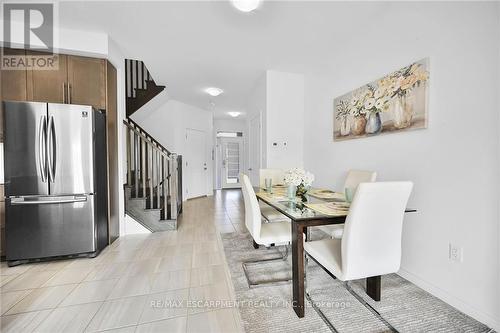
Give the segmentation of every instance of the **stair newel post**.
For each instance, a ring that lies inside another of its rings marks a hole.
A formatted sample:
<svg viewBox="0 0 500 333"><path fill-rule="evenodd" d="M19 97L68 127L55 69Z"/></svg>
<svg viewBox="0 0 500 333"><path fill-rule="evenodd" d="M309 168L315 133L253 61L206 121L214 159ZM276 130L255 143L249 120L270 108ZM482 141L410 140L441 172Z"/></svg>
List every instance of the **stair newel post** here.
<svg viewBox="0 0 500 333"><path fill-rule="evenodd" d="M167 167L167 156L165 155L164 154L162 159L163 165L163 183L162 187L163 193L163 201L164 220L168 219L168 197L167 186L169 179L168 180Z"/></svg>
<svg viewBox="0 0 500 333"><path fill-rule="evenodd" d="M148 170L149 175L148 176L150 203L150 208L153 208L153 160L152 151L153 153L153 148L151 144L149 142L148 147L148 161L149 165Z"/></svg>
<svg viewBox="0 0 500 333"><path fill-rule="evenodd" d="M178 175L177 156L176 154L171 154L169 162L170 170L170 175L171 185L170 189L171 197L170 210L171 208L171 219L176 219L177 217L177 202L178 198L177 179Z"/></svg>
<svg viewBox="0 0 500 333"><path fill-rule="evenodd" d="M161 162L160 157L161 157L159 149L156 149L155 153L156 155L157 182L157 186L156 190L157 194L157 208L160 209L161 205L161 198L160 185L162 180L161 177Z"/></svg>
<svg viewBox="0 0 500 333"><path fill-rule="evenodd" d="M137 134L135 132L134 134L134 138L133 142L134 146L134 179L135 193L134 197L137 198L140 196L138 194L139 190L139 146L138 142L139 138Z"/></svg>
<svg viewBox="0 0 500 333"><path fill-rule="evenodd" d="M131 141L131 136L133 132L128 126L127 128L126 137L127 157L127 185L131 186L132 184L132 170L131 166L132 160L131 148L132 150Z"/></svg>
<svg viewBox="0 0 500 333"><path fill-rule="evenodd" d="M152 179L151 198L151 208L154 208L155 201L154 200L155 191L155 187L157 183L156 174L156 153L154 143L152 146Z"/></svg>
<svg viewBox="0 0 500 333"><path fill-rule="evenodd" d="M144 139L145 138L141 138L141 173L142 193L142 197L146 199L146 143Z"/></svg>

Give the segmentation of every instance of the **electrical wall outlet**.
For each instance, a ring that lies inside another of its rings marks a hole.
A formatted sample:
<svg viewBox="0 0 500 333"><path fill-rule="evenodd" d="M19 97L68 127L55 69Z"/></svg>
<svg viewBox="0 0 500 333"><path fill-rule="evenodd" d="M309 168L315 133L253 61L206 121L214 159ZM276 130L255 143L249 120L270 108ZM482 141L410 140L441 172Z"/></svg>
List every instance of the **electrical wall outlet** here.
<svg viewBox="0 0 500 333"><path fill-rule="evenodd" d="M455 244L451 243L449 245L449 257L450 261L455 262L463 262L463 248Z"/></svg>

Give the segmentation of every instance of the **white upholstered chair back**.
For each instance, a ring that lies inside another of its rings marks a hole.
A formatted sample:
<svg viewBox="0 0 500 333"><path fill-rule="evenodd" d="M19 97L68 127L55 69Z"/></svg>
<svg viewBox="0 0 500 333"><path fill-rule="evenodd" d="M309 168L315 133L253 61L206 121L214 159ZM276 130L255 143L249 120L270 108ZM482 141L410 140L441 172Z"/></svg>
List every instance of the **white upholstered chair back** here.
<svg viewBox="0 0 500 333"><path fill-rule="evenodd" d="M274 185L278 184L282 184L284 183L284 179L285 171L281 169L260 169L259 172L259 185L261 188L265 188L265 179L267 178L271 178L272 180L272 184Z"/></svg>
<svg viewBox="0 0 500 333"><path fill-rule="evenodd" d="M253 188L248 176L242 173L240 176L242 186L242 190L244 199L245 211L245 224L247 229L253 238L255 242L259 243L261 230L261 225L262 221L261 216L260 207Z"/></svg>
<svg viewBox="0 0 500 333"><path fill-rule="evenodd" d="M376 182L372 183L360 183L358 188L345 223L341 246L342 268L345 280L349 280L387 274L396 272L400 269L402 226L403 218L408 200L413 186L412 182Z"/></svg>
<svg viewBox="0 0 500 333"><path fill-rule="evenodd" d="M347 188L357 188L360 183L369 182L374 182L376 181L377 173L372 171L360 170L349 170L348 174L346 178L344 186L344 190Z"/></svg>

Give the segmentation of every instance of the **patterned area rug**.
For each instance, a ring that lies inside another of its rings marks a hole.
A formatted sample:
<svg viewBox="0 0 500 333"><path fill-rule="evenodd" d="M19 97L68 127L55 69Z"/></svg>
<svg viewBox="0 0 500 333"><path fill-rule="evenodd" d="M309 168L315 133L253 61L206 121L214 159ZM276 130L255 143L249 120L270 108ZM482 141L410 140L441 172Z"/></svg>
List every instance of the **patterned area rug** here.
<svg viewBox="0 0 500 333"><path fill-rule="evenodd" d="M295 314L291 306L292 292L291 282L278 285L249 288L241 265L243 261L276 257L280 255L277 248L266 249L262 247L257 250L253 249L251 238L248 233L230 233L221 235L225 253L229 266L239 308L246 332L328 332L332 331L308 303L305 317L300 319ZM396 274L392 274L382 277L382 301L376 303L366 295L364 288L364 280L351 282L352 288L382 314L385 319L401 332L490 332L489 328L438 299ZM391 332L388 328L346 290L342 282L333 279L313 262L309 260L307 287L313 301L322 311L338 332ZM250 278L260 280L291 277L291 254L287 261L279 261L249 266ZM313 240L322 237L321 231L314 231Z"/></svg>

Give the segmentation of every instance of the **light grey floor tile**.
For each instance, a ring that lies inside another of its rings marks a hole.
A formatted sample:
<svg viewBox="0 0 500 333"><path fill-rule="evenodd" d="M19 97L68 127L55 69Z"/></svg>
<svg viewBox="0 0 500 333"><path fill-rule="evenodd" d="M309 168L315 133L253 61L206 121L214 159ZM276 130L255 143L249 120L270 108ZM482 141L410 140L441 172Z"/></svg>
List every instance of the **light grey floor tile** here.
<svg viewBox="0 0 500 333"><path fill-rule="evenodd" d="M148 295L142 315L139 322L140 324L174 317L187 315L187 303L189 291L188 289L182 289L168 292Z"/></svg>
<svg viewBox="0 0 500 333"><path fill-rule="evenodd" d="M8 267L7 263L5 262L1 262L0 265L0 275L17 275L22 274L26 272L30 269L33 267L30 265L20 265L12 267Z"/></svg>
<svg viewBox="0 0 500 333"><path fill-rule="evenodd" d="M83 332L89 323L102 305L101 301L96 303L91 303L66 307L57 308L52 311L49 315L35 330L35 332L52 333L60 333Z"/></svg>
<svg viewBox="0 0 500 333"><path fill-rule="evenodd" d="M160 272L172 271L177 270L190 269L191 267L192 258L192 254L185 254L187 255L171 256L165 257L161 259L160 265L158 267L157 271Z"/></svg>
<svg viewBox="0 0 500 333"><path fill-rule="evenodd" d="M10 275L0 275L0 287L4 286L6 284L14 279L20 275L18 274L14 274Z"/></svg>
<svg viewBox="0 0 500 333"><path fill-rule="evenodd" d="M79 283L89 274L93 267L79 267L77 268L71 268L63 269L59 271L52 277L48 281L44 283L44 287L50 286L54 286L68 284Z"/></svg>
<svg viewBox="0 0 500 333"><path fill-rule="evenodd" d="M120 278L112 292L110 294L108 298L111 299L148 294L151 290L152 280L151 276L134 276L132 277L124 277Z"/></svg>
<svg viewBox="0 0 500 333"><path fill-rule="evenodd" d="M67 297L76 286L76 284L70 284L68 285L57 286L51 287L46 287L33 290L30 294L25 297L8 311L7 314L13 314L25 312L41 310L54 308L66 297Z"/></svg>
<svg viewBox="0 0 500 333"><path fill-rule="evenodd" d="M145 304L146 296L137 296L135 297L131 297L107 301L103 304L88 326L86 331L93 332L121 328L127 326L132 326L137 325Z"/></svg>
<svg viewBox="0 0 500 333"><path fill-rule="evenodd" d="M238 330L236 323L235 323L233 311L232 309L220 309L222 310L211 311L189 316L187 322L187 333L210 333L233 332L237 332Z"/></svg>
<svg viewBox="0 0 500 333"><path fill-rule="evenodd" d="M135 262L131 262L126 271L124 275L125 276L151 275L152 274L156 272L161 260L161 258L150 258L152 259L133 261Z"/></svg>
<svg viewBox="0 0 500 333"><path fill-rule="evenodd" d="M5 316L1 317L0 324L0 331L3 333L28 333L33 332L36 327L49 315L52 310L44 310L42 311L37 311L26 313Z"/></svg>
<svg viewBox="0 0 500 333"><path fill-rule="evenodd" d="M14 291L10 292L2 293L0 297L1 308L0 309L2 315L6 312L13 306L21 300L30 293L33 291L31 290L22 290L18 291Z"/></svg>
<svg viewBox="0 0 500 333"><path fill-rule="evenodd" d="M143 324L137 326L135 333L162 333L166 332L171 333L185 333L187 326L187 317L177 317L170 319L164 320Z"/></svg>
<svg viewBox="0 0 500 333"><path fill-rule="evenodd" d="M80 304L102 301L106 300L109 295L118 282L118 279L114 279L110 280L106 280L83 282L74 289L69 296L64 299L60 306L64 306Z"/></svg>
<svg viewBox="0 0 500 333"><path fill-rule="evenodd" d="M223 265L214 265L210 266L202 267L198 268L194 268L191 272L190 286L194 287L213 284L219 283L222 281L226 281L226 275L225 270Z"/></svg>
<svg viewBox="0 0 500 333"><path fill-rule="evenodd" d="M42 286L46 282L57 272L53 271L46 271L40 272L32 271L27 271L11 281L7 283L1 288L2 292L18 290L31 289L38 288Z"/></svg>
<svg viewBox="0 0 500 333"><path fill-rule="evenodd" d="M156 293L173 290L180 289L188 288L190 283L190 270L180 270L176 271L172 271L160 273L153 274L153 282L151 292Z"/></svg>
<svg viewBox="0 0 500 333"><path fill-rule="evenodd" d="M195 313L206 311L210 311L224 307L224 304L220 304L219 302L229 301L231 300L228 288L226 283L223 281L216 284L208 285L197 287L190 288L189 297L190 304L189 311L190 314Z"/></svg>
<svg viewBox="0 0 500 333"><path fill-rule="evenodd" d="M212 252L210 253L197 253L193 254L193 258L192 267L195 268L204 267L212 265L219 265L224 263L224 261L222 255L218 252Z"/></svg>
<svg viewBox="0 0 500 333"><path fill-rule="evenodd" d="M95 266L91 272L87 276L83 281L88 281L105 280L110 279L119 278L125 275L127 268L130 264L129 262L122 262L118 263L112 263Z"/></svg>

